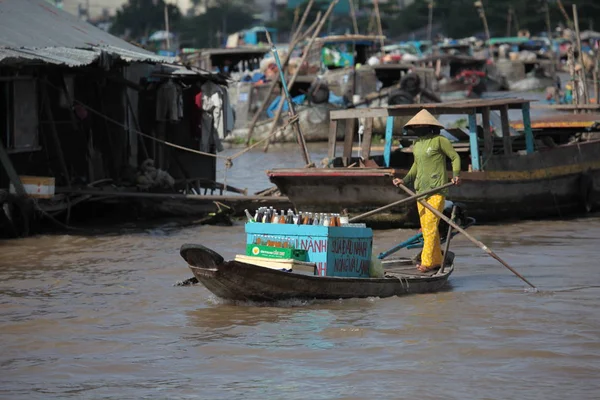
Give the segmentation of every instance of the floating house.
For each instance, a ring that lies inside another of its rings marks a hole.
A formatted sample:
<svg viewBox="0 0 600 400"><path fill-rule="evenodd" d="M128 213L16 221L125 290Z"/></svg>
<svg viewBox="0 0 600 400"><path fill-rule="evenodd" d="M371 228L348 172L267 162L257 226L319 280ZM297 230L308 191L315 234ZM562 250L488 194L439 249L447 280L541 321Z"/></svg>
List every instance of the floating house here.
<svg viewBox="0 0 600 400"><path fill-rule="evenodd" d="M227 131L227 104L211 106L199 104L206 94L227 99L226 82L218 75L174 64L174 60L159 56L111 35L41 0L5 0L0 3L0 125L3 129L0 145L0 236L16 236L31 233L42 220L61 226L68 225L70 218L87 214L102 218L117 215L119 210L128 216L144 217L149 213L194 212L177 206L173 202L189 193L219 189L216 183L216 152L221 149L220 140Z"/></svg>

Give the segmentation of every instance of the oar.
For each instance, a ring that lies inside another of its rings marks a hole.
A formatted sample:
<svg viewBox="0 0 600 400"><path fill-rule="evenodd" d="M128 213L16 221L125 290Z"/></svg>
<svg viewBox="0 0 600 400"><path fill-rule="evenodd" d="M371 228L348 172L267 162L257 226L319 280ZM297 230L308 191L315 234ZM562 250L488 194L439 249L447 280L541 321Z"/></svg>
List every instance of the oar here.
<svg viewBox="0 0 600 400"><path fill-rule="evenodd" d="M526 283L532 288L537 290L537 288L525 278L510 266L490 249L485 245L473 237L458 225L452 221L442 213L440 212L425 201L418 199L419 203L424 207L428 209L435 215L446 222L465 236L476 245L486 252L489 255L498 261L504 266L508 269L514 274ZM416 194L406 187L403 184L397 185L408 194L413 196Z"/></svg>
<svg viewBox="0 0 600 400"><path fill-rule="evenodd" d="M449 224L446 240L443 258L442 263L440 269L440 274L444 272L445 266L446 261L450 245L450 243L452 236L452 232L453 228ZM451 220L454 221L456 213L457 206L453 204L451 215Z"/></svg>
<svg viewBox="0 0 600 400"><path fill-rule="evenodd" d="M453 185L453 183L449 183L433 189L428 191L417 194L412 193L412 196L392 203L387 205L349 219L349 222L355 221L378 213L382 212L386 210L400 205L406 203L412 202L418 200L419 198L434 194L440 191Z"/></svg>

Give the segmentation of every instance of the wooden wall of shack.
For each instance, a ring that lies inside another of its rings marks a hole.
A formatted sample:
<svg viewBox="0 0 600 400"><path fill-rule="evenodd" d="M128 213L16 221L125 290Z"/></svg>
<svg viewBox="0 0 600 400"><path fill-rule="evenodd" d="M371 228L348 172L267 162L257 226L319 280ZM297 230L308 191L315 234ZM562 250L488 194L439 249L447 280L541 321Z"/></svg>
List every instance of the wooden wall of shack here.
<svg viewBox="0 0 600 400"><path fill-rule="evenodd" d="M141 163L148 157L154 159L160 146L166 148L168 172L177 180L199 178L210 181L216 180L216 158L166 147L136 134L137 130L156 136L155 90L148 90L139 84L139 78L150 74L152 65L142 63L129 65L113 65L109 71L94 65L75 68L43 64L12 66L0 66L0 114L1 140L18 175L55 177L57 193L69 187L82 187L101 179L111 179L113 184L136 191L135 176ZM197 118L194 114L194 97L200 90L200 83L208 79L198 76L189 76L185 78L188 89L183 92L184 104L184 118L176 124L167 124L166 140L188 148L199 149L199 142L196 132ZM14 201L16 196L8 194L10 180L5 168L0 168L0 215L2 202ZM28 94L23 92L24 86L31 90ZM0 232L3 224L0 220Z"/></svg>

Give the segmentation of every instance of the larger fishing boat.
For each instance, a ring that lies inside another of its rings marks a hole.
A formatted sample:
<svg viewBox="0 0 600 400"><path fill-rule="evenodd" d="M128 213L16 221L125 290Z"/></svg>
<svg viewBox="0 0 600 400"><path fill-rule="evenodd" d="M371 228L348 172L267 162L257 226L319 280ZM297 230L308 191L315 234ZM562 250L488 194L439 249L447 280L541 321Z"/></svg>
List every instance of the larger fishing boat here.
<svg viewBox="0 0 600 400"><path fill-rule="evenodd" d="M421 104L338 111L332 112L327 168L277 169L266 172L270 179L300 209L316 208L329 211L339 210L342 204L355 213L385 205L404 197L391 183L393 177L404 177L413 162L409 140L393 127L395 118L415 114L423 108L435 114L468 115L468 131L458 128L448 129L443 133L455 140L454 145L462 160L461 185L450 188L449 199L465 204L469 214L481 221L553 217L589 211L600 205L600 141L597 137L600 127L598 114L565 115L560 121L534 121L532 128L529 100L514 99L476 100L435 104ZM384 117L388 120L383 155L371 155L372 128L373 118ZM387 222L401 224L407 223L407 207L394 210ZM336 157L336 133L343 126L346 133L341 157ZM518 110L522 115L522 121L509 122L509 110ZM359 117L363 121L359 136L353 127ZM360 137L360 145L355 153L354 139Z"/></svg>

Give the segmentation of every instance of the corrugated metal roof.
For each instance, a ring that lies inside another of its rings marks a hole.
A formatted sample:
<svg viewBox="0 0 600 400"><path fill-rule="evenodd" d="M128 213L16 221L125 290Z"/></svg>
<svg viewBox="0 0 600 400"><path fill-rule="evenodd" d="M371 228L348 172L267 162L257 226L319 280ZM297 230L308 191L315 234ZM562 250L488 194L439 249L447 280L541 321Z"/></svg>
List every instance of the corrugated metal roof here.
<svg viewBox="0 0 600 400"><path fill-rule="evenodd" d="M133 45L102 30L86 22L80 20L74 16L51 5L44 0L0 0L0 64L28 63L32 61L71 66L71 67L88 65L96 61L104 54L116 57L127 62L151 62L155 63L174 62L172 58L162 57Z"/></svg>

